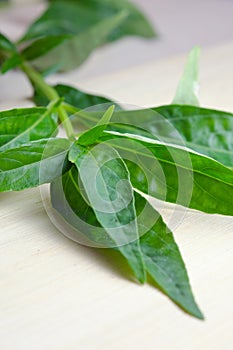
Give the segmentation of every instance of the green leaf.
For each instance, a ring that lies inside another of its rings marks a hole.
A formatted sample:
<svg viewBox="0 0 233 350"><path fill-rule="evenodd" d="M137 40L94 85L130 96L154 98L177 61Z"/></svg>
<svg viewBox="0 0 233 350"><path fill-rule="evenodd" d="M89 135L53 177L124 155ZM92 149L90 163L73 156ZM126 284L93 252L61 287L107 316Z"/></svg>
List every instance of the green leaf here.
<svg viewBox="0 0 233 350"><path fill-rule="evenodd" d="M10 70L15 68L19 66L22 62L22 58L18 53L14 53L14 54L4 61L1 68L1 71L3 74L9 71Z"/></svg>
<svg viewBox="0 0 233 350"><path fill-rule="evenodd" d="M135 198L140 238L140 244L146 269L158 286L176 303L189 313L198 318L203 319L203 316L196 303L193 296L185 266L181 255L172 233L168 228L157 211L139 194L135 192ZM146 204L148 209L142 214Z"/></svg>
<svg viewBox="0 0 233 350"><path fill-rule="evenodd" d="M83 146L87 146L92 144L99 138L103 135L103 133L107 126L111 118L114 111L115 107L116 106L112 105L106 111L103 116L97 124L96 126L81 134L78 139L78 143Z"/></svg>
<svg viewBox="0 0 233 350"><path fill-rule="evenodd" d="M77 168L73 165L70 170L61 177L54 180L51 184L51 199L53 207L60 213L70 226L71 225L75 230L71 238L85 245L106 248L113 247L117 250L124 256L135 275L140 282L144 282L145 276L139 244L138 240L134 241L127 245L120 246L115 248L116 244L104 228L103 228L98 220L94 211L83 196L79 185Z"/></svg>
<svg viewBox="0 0 233 350"><path fill-rule="evenodd" d="M174 138L170 141L173 143L179 144L181 139L183 139L187 147L188 147L207 156L211 157L229 167L233 167L233 114L231 113L210 109L188 106L171 105L169 106L163 106L153 109L158 113L168 120L175 128L178 132L180 138L174 139ZM148 121L148 126L151 125L150 129L155 135L157 132L155 123Z"/></svg>
<svg viewBox="0 0 233 350"><path fill-rule="evenodd" d="M34 141L16 148L6 150L0 153L0 192L11 191L17 191L36 186L53 181L53 179L62 174L62 170L66 165L66 157L70 144L67 139L51 138L38 141Z"/></svg>
<svg viewBox="0 0 233 350"><path fill-rule="evenodd" d="M127 11L129 15L122 24L115 28L109 35L107 41L117 40L127 35L140 36L146 38L152 38L156 36L155 32L152 26L148 20L143 14L133 3L126 0L87 0L89 1L82 0L82 4L84 4L91 9L92 12L98 13L101 18L104 18L123 10Z"/></svg>
<svg viewBox="0 0 233 350"><path fill-rule="evenodd" d="M130 181L128 172L124 162L113 148L100 145L90 148L83 147L75 143L71 148L69 154L69 160L76 165L88 200L94 211L97 219L116 244L117 248L123 246L138 239L138 233L135 206L133 192ZM144 282L145 278L143 263L139 253L139 247L134 257L137 261L137 267L134 271L139 281Z"/></svg>
<svg viewBox="0 0 233 350"><path fill-rule="evenodd" d="M54 136L57 128L57 115L51 111L41 107L42 108L28 108L16 109L5 111L0 112L0 151L3 151L7 149L17 147L22 144L37 140Z"/></svg>
<svg viewBox="0 0 233 350"><path fill-rule="evenodd" d="M72 35L70 38L65 40L58 46L49 51L45 56L38 57L34 62L34 64L37 68L42 69L47 68L53 64L55 60L61 62L61 71L67 71L75 68L82 64L91 53L95 49L104 43L109 33L116 27L126 18L127 14L126 12L121 12L98 23L87 30L76 35Z"/></svg>
<svg viewBox="0 0 233 350"><path fill-rule="evenodd" d="M189 54L187 62L184 71L183 75L181 79L177 88L176 94L173 100L173 104L199 105L198 94L199 85L198 78L198 71L199 69L198 64L200 52L200 48L198 47L194 47Z"/></svg>
<svg viewBox="0 0 233 350"><path fill-rule="evenodd" d="M21 52L22 56L28 61L30 61L35 59L46 54L48 52L57 46L58 46L66 40L70 39L74 36L70 35L66 34L67 35L48 36L41 38L38 39L34 41Z"/></svg>
<svg viewBox="0 0 233 350"><path fill-rule="evenodd" d="M138 193L134 193L137 213L139 231L141 236L140 240L140 244L145 262L147 271L166 294L173 300L188 312L201 319L202 316L196 305L192 294L184 264L173 236L154 208ZM51 199L53 207L59 212L69 225L74 228L71 238L83 244L100 247L111 247L115 244L105 230L100 230L101 226L93 210L83 197L79 185L77 168L74 166L60 178L55 179L51 184ZM138 240L117 248L126 259L136 275L140 274L138 271L138 262L140 251L139 242ZM146 204L147 210L143 212Z"/></svg>
<svg viewBox="0 0 233 350"><path fill-rule="evenodd" d="M108 126L107 130L119 130L122 134L123 132L143 135L169 143L186 146L204 155L208 156L229 167L233 167L233 140L232 136L233 130L233 113L192 106L180 105L167 105L150 109L130 111L115 111L111 121L122 125L117 127L112 124ZM101 118L101 113L93 112L89 111L88 114L77 112L76 117L79 120L84 120L87 126L92 127Z"/></svg>
<svg viewBox="0 0 233 350"><path fill-rule="evenodd" d="M12 42L5 36L1 33L0 34L0 54L1 68L1 72L4 73L11 69L15 68L19 63L20 65L20 57L18 53L17 54L17 49L13 42Z"/></svg>
<svg viewBox="0 0 233 350"><path fill-rule="evenodd" d="M62 1L52 2L48 8L37 21L32 24L21 40L25 41L33 39L43 38L43 43L46 50L43 49L42 45L33 44L28 50L32 59L38 58L34 63L38 68L42 69L47 68L59 60L62 64L61 70L67 70L72 69L80 65L89 55L96 48L109 41L117 39L125 35L140 35L146 37L154 37L153 29L143 15L131 4L124 0L118 1L113 0L109 1L89 0L71 1ZM58 46L52 49L53 37L57 46L59 39L55 38L62 35L68 35L72 37L65 40ZM46 53L45 57L41 56Z"/></svg>
<svg viewBox="0 0 233 350"><path fill-rule="evenodd" d="M100 232L101 226L95 215L94 211L86 200L80 187L80 183L78 173L76 166L72 164L71 168L61 176L57 178L52 182L50 187L51 201L53 206L63 217L67 222L70 225L75 229L75 233L73 239L83 244L99 247L99 248L114 247L115 243L103 228Z"/></svg>
<svg viewBox="0 0 233 350"><path fill-rule="evenodd" d="M52 1L50 5L47 9L29 28L23 37L21 41L29 40L43 36L54 35L72 34L73 35L81 33L100 22L123 11L127 11L130 15L117 28L113 29L106 40L107 41L115 40L125 35L137 35L145 37L154 37L155 33L151 25L142 13L131 3L125 0L81 0L77 1L73 0L60 1Z"/></svg>
<svg viewBox="0 0 233 350"><path fill-rule="evenodd" d="M61 84L59 84L54 86L55 89L60 97L64 98L64 101L69 104L80 109L84 109L98 104L111 103L113 102L111 100L101 96L92 95L70 86ZM41 106L45 106L47 105L49 101L37 90L35 90L34 101L37 105Z"/></svg>
<svg viewBox="0 0 233 350"><path fill-rule="evenodd" d="M1 32L0 34L0 51L9 52L7 53L12 53L16 52L16 48L14 44L4 35Z"/></svg>
<svg viewBox="0 0 233 350"><path fill-rule="evenodd" d="M181 147L152 140L142 141L138 135L134 136L129 134L127 138L122 134L112 132L101 139L106 142L112 147L116 148L123 159L128 159L132 160L130 164L127 163L132 183L135 188L159 199L209 213L216 213L224 215L233 215L232 196L233 198L233 171L214 160L210 158ZM134 159L130 156L134 154ZM149 180L146 179L145 172ZM117 140L120 136L121 140Z"/></svg>

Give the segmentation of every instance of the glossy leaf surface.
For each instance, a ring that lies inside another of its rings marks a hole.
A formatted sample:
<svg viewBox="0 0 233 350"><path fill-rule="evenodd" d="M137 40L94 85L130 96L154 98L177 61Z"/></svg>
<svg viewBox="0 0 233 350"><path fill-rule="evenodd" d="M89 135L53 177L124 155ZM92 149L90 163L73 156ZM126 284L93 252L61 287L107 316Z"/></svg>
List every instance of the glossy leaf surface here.
<svg viewBox="0 0 233 350"><path fill-rule="evenodd" d="M78 141L79 144L85 146L91 145L92 144L102 136L104 131L106 128L111 118L114 111L115 106L113 105L106 110L103 116L100 120L96 125L96 126L86 131L79 136Z"/></svg>
<svg viewBox="0 0 233 350"><path fill-rule="evenodd" d="M76 231L73 239L83 244L91 246L106 248L116 246L116 244L107 231L101 225L93 209L84 198L79 185L77 168L74 165L70 170L63 175L62 179L58 178L51 183L51 198L53 206ZM143 265L141 253L138 240L126 245L120 246L114 249L118 249L127 260L139 282L144 282L145 278L144 265Z"/></svg>
<svg viewBox="0 0 233 350"><path fill-rule="evenodd" d="M0 151L6 150L6 149L18 147L19 145L33 141L42 139L47 138L51 136L55 136L56 131L57 127L57 118L56 114L51 111L50 112L45 108L23 108L21 109L16 109L5 111L0 112Z"/></svg>
<svg viewBox="0 0 233 350"><path fill-rule="evenodd" d="M140 241L140 246L143 254L143 258L146 269L156 283L171 299L188 312L198 318L202 319L203 316L196 303L193 296L185 266L181 255L172 233L156 210L139 194L135 192L135 199L138 218L138 222L139 232L141 236ZM144 215L140 216L146 204L147 208Z"/></svg>
<svg viewBox="0 0 233 350"><path fill-rule="evenodd" d="M119 247L138 239L138 233L135 206L133 192L130 181L128 171L123 161L112 147L99 145L91 148L82 147L76 143L72 147L69 153L69 160L76 165L86 194L87 199L92 207L99 222L116 244ZM141 272L137 277L142 283L145 278L143 264L142 260L138 258L138 263L141 267Z"/></svg>
<svg viewBox="0 0 233 350"><path fill-rule="evenodd" d="M68 140L56 138L57 139L47 139L36 141L11 149L6 150L0 153L0 192L9 191L17 191L37 186L44 183L48 183L58 176L62 174L62 170L66 164L66 157L70 144Z"/></svg>
<svg viewBox="0 0 233 350"><path fill-rule="evenodd" d="M216 161L212 159L181 147L154 141L148 139L147 142L140 140L138 136L134 137L131 134L132 140L123 136L121 142L116 139L116 135L112 134L105 137L104 140L109 142L112 147L115 147L123 158L129 159L131 153L135 155L135 161L128 165L133 186L139 190L148 193L152 196L168 202L175 203L188 207L209 213L216 213L226 215L233 215L233 208L232 204L233 192L233 171ZM145 176L145 170L149 176L148 182Z"/></svg>
<svg viewBox="0 0 233 350"><path fill-rule="evenodd" d="M118 130L122 133L132 133L146 136L170 143L185 146L212 158L229 167L233 167L233 114L231 113L217 110L184 105L166 105L149 109L130 111L115 111L111 120L115 123L121 123L121 127ZM95 113L89 112L88 115L76 113L76 118L80 120L85 120L85 123L91 127L101 118L101 113ZM110 125L109 130L114 129ZM134 124L135 130L131 129ZM115 126L114 130L118 129ZM137 127L141 130L136 130Z"/></svg>
<svg viewBox="0 0 233 350"><path fill-rule="evenodd" d="M163 291L174 301L191 314L199 318L203 317L197 306L193 297L184 263L172 234L165 224L156 210L138 193L134 193L138 222L139 233L142 235L140 239L140 245L143 256L143 260L147 271ZM75 228L76 234L72 237L79 242L88 245L105 246L111 247L113 243L107 232L104 230L98 231L101 226L93 210L82 196L78 181L78 176L77 169L73 166L70 170L63 175L62 179L58 178L53 181L51 185L51 197L53 206L71 226ZM134 241L127 245L123 246L117 248L126 259L137 277L138 273L138 265L139 241ZM147 205L146 216L142 212Z"/></svg>

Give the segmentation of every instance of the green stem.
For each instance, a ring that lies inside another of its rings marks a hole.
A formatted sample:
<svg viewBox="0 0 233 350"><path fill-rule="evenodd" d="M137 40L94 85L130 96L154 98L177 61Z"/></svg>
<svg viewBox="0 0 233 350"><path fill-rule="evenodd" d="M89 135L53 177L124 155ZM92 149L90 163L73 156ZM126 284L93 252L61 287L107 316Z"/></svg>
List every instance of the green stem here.
<svg viewBox="0 0 233 350"><path fill-rule="evenodd" d="M49 99L50 102L54 102L61 98L60 97L54 88L46 83L42 76L29 64L27 63L22 63L21 66L22 71L26 74L32 85L36 86L39 91L45 96ZM71 141L75 141L75 137L72 125L66 111L62 105L60 105L57 109L60 121L61 121L65 129L67 136Z"/></svg>
<svg viewBox="0 0 233 350"><path fill-rule="evenodd" d="M65 102L62 103L62 104L66 111L67 111L72 114L75 114L81 111L82 110L69 104Z"/></svg>
<svg viewBox="0 0 233 350"><path fill-rule="evenodd" d="M21 68L27 76L33 85L35 85L41 93L45 96L51 101L59 99L59 96L55 89L50 86L46 83L41 75L32 67L28 64L26 63L22 63L21 66Z"/></svg>
<svg viewBox="0 0 233 350"><path fill-rule="evenodd" d="M58 108L58 111L59 117L61 121L63 126L64 126L68 139L72 141L75 141L75 136L74 132L73 127L67 114L64 108L63 108L61 104Z"/></svg>

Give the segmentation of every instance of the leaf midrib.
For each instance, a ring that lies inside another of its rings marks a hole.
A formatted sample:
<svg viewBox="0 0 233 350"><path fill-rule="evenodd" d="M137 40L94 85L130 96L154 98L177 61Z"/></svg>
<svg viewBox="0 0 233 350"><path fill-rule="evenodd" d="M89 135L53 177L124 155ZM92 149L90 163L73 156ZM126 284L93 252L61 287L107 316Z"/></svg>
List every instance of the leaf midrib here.
<svg viewBox="0 0 233 350"><path fill-rule="evenodd" d="M180 164L177 164L161 158L156 156L156 159L160 160L161 162L169 164L175 166L177 166L183 169L194 172L195 173L200 174L204 176L208 176L210 178L214 179L215 181L219 181L233 187L233 183L227 182L226 181L213 176L205 173L202 173L201 171L191 168L191 169ZM140 152L136 152L132 149L128 149L122 146L111 144L112 143L108 141L108 145L109 143L113 148L115 147L120 149L125 150L129 152L134 152L132 153L143 155L141 156L146 156L153 159L153 157L151 156L145 155L144 153ZM209 159L221 166L222 166L228 170L232 171L231 170L231 169L216 161L216 160L209 157ZM202 155L199 156L204 158L206 158ZM191 152L186 151L189 153Z"/></svg>
<svg viewBox="0 0 233 350"><path fill-rule="evenodd" d="M93 159L100 170L101 171L101 175L104 185L105 189L107 193L108 194L107 185L106 187L106 182L102 174L101 168L99 168L99 165L96 159L92 153L90 150L90 152L91 154ZM124 165L125 171L127 172L128 178L128 182L129 180L130 175L125 164ZM123 159L120 158L120 156L114 148L114 152L116 152L120 161L123 163L124 163ZM119 224L120 222L118 215L118 212L115 212L115 210L113 211L117 217ZM111 203L112 203L112 202L109 195L108 196L108 198ZM136 210L134 210L135 218L136 216ZM108 170L109 168L113 173L112 168L111 170L108 166ZM119 180L121 180L121 179L118 175ZM114 208L111 204L112 208L113 210ZM133 191L132 189L132 193L133 195ZM134 206L135 208L135 204L134 202ZM124 200L123 201L124 203Z"/></svg>
<svg viewBox="0 0 233 350"><path fill-rule="evenodd" d="M67 150L66 150L64 151L63 151L54 155L51 157L50 156L46 158L44 158L38 161L24 165L23 165L19 167L8 170L4 171L6 170L1 170L0 173L9 174L11 172L13 172L17 170L18 169L22 169L22 170L26 168L30 167L34 166L33 167L40 163L49 159L53 159L66 153L67 153ZM13 159L7 158L3 158L5 159L11 160ZM33 153L37 153L41 154L42 153L36 152ZM31 153L30 150L29 153Z"/></svg>
<svg viewBox="0 0 233 350"><path fill-rule="evenodd" d="M22 137L22 136L27 134L28 133L33 129L48 116L51 111L45 110L45 111L37 121L33 123L30 127L25 130L20 134L16 137L12 139L8 142L0 147L0 150L7 150L9 145L12 143L13 143ZM28 117L31 117L29 114ZM13 116L13 118L17 118L15 117ZM7 118L6 116L5 118Z"/></svg>

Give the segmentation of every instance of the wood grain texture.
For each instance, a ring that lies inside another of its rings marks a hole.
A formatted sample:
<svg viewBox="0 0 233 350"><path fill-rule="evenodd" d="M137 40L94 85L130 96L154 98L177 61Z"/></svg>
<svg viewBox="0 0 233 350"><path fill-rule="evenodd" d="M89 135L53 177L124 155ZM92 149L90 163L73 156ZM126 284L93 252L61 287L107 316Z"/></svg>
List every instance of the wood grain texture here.
<svg viewBox="0 0 233 350"><path fill-rule="evenodd" d="M175 236L185 260L195 295L206 317L204 323L194 319L184 313L151 285L140 286L131 279L129 271L123 259L118 259L116 255L104 250L96 250L78 245L65 237L54 227L47 216L42 204L39 189L33 189L18 193L0 193L1 229L0 240L0 342L2 350L45 350L49 349L64 350L97 350L142 349L151 350L184 349L195 350L199 349L230 350L232 345L233 283L232 273L233 257L233 218L186 211L178 224L171 222L175 229ZM184 61L183 56L141 66L121 73L87 81L80 81L78 86L114 97L119 101L144 106L168 103L172 98ZM232 63L233 51L233 43L227 44L203 51L201 65L201 73L203 85L201 102L205 105L233 111L232 87L233 75ZM8 89L12 89L12 81L17 91L14 99L21 99L25 93L15 82L22 81L18 73L11 73L9 81L5 78L4 84L9 84ZM75 73L61 76L60 81L76 83ZM16 106L18 102L5 100L0 107ZM173 206L168 206L164 212L168 222ZM57 82L58 76L51 80Z"/></svg>

